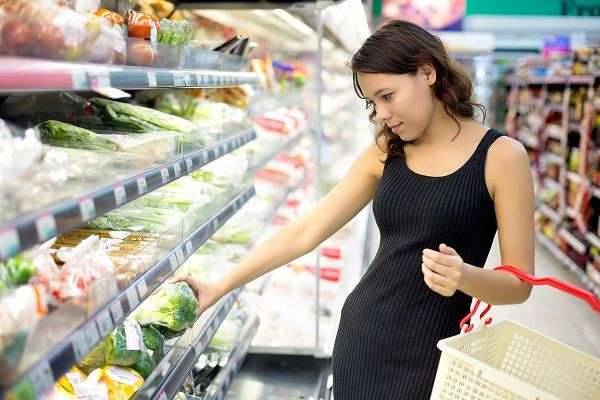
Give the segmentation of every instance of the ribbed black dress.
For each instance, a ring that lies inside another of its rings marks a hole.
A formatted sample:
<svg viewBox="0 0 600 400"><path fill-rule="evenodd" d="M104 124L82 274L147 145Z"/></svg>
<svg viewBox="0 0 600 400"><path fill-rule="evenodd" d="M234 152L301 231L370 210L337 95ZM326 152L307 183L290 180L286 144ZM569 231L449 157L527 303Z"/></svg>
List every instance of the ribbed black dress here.
<svg viewBox="0 0 600 400"><path fill-rule="evenodd" d="M373 200L374 215L381 234L380 245L372 264L344 304L332 358L334 400L354 400L429 399L434 381L440 354L436 346L438 341L457 334L459 320L469 312L471 298L458 290L453 297L444 297L434 292L425 285L421 268L423 248L439 250L439 243L445 243L454 248L465 262L477 266L483 266L489 253L497 227L493 202L489 195L485 181L485 160L490 145L503 134L491 129L485 135L468 161L457 171L441 178L419 175L407 167L404 156L389 157L385 164L383 174Z"/></svg>

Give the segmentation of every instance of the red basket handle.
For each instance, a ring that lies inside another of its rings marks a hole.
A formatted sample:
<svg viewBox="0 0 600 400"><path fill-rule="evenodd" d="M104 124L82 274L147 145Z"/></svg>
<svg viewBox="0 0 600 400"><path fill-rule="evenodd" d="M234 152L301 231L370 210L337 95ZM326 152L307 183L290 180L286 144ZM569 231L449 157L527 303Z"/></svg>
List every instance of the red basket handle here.
<svg viewBox="0 0 600 400"><path fill-rule="evenodd" d="M594 311L600 313L600 300L593 294L585 290L570 284L561 281L551 277L542 277L540 278L532 276L512 266L503 265L493 269L500 271L504 271L513 274L521 280L535 286L546 285L553 287L561 291L586 301ZM460 321L460 329L466 333L474 329L472 324L467 324L470 320L472 316L476 313L481 302L478 298L471 312ZM488 305L480 315L481 320L489 311L492 305ZM488 325L492 322L492 318L488 318L484 320L484 324Z"/></svg>

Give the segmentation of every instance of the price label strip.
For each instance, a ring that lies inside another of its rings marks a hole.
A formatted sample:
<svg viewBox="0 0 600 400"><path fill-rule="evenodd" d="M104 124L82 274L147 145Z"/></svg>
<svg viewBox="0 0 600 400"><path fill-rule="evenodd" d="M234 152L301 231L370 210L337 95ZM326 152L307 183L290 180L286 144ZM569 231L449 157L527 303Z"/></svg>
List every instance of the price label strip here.
<svg viewBox="0 0 600 400"><path fill-rule="evenodd" d="M125 203L127 198L124 186L122 185L117 185L113 187L114 197L115 197L116 205L119 206Z"/></svg>
<svg viewBox="0 0 600 400"><path fill-rule="evenodd" d="M114 322L120 321L124 314L122 306L120 299L117 299L110 307L111 314Z"/></svg>
<svg viewBox="0 0 600 400"><path fill-rule="evenodd" d="M20 242L18 234L16 229L13 226L0 230L0 256L3 258L7 258L19 252L20 246Z"/></svg>
<svg viewBox="0 0 600 400"><path fill-rule="evenodd" d="M56 236L57 234L56 222L54 216L51 214L45 214L40 216L35 220L36 228L39 240L42 241L47 240Z"/></svg>
<svg viewBox="0 0 600 400"><path fill-rule="evenodd" d="M157 82L156 73L153 71L149 71L147 72L148 86L151 87L155 87L157 86Z"/></svg>
<svg viewBox="0 0 600 400"><path fill-rule="evenodd" d="M28 375L31 385L35 393L39 395L47 388L54 384L54 379L52 370L48 362L44 361L33 369Z"/></svg>
<svg viewBox="0 0 600 400"><path fill-rule="evenodd" d="M191 241L187 241L185 247L186 245L186 251L188 255L188 257L192 255L193 253L193 245Z"/></svg>
<svg viewBox="0 0 600 400"><path fill-rule="evenodd" d="M160 171L163 183L164 184L168 183L170 179L170 175L168 169L169 168L163 167Z"/></svg>
<svg viewBox="0 0 600 400"><path fill-rule="evenodd" d="M178 72L174 72L173 75L173 77L174 85L179 87L184 86L186 86L186 82L185 77L182 73Z"/></svg>
<svg viewBox="0 0 600 400"><path fill-rule="evenodd" d="M91 219L95 217L96 215L96 211L94 201L90 198L82 198L79 203L80 213L81 216L83 221L86 221Z"/></svg>
<svg viewBox="0 0 600 400"><path fill-rule="evenodd" d="M182 247L180 246L179 245L176 249L176 255L178 262L179 265L183 264L185 262L185 258Z"/></svg>
<svg viewBox="0 0 600 400"><path fill-rule="evenodd" d="M171 269L174 270L179 266L179 263L176 254L171 254L169 257L169 261Z"/></svg>
<svg viewBox="0 0 600 400"><path fill-rule="evenodd" d="M81 330L77 331L72 340L71 343L76 360L82 360L87 354L91 347L88 347L88 342L86 338L85 330Z"/></svg>
<svg viewBox="0 0 600 400"><path fill-rule="evenodd" d="M145 298L148 292L147 285L145 281L145 280L142 279L136 286L139 297L141 299Z"/></svg>
<svg viewBox="0 0 600 400"><path fill-rule="evenodd" d="M129 306L129 310L131 311L133 310L139 305L140 301L138 297L138 294L135 287L132 286L127 289L126 294L127 299Z"/></svg>
<svg viewBox="0 0 600 400"><path fill-rule="evenodd" d="M186 169L188 173L192 172L193 168L193 163L192 159L188 157L189 158L185 158Z"/></svg>
<svg viewBox="0 0 600 400"><path fill-rule="evenodd" d="M143 195L143 194L147 193L148 189L146 178L142 176L143 177L138 177L136 180L139 195Z"/></svg>
<svg viewBox="0 0 600 400"><path fill-rule="evenodd" d="M97 326L95 321L90 321L84 326L83 330L84 332L87 345L88 348L92 348L100 341L100 337Z"/></svg>
<svg viewBox="0 0 600 400"><path fill-rule="evenodd" d="M180 166L179 162L177 162L173 164L174 171L175 175L175 177L179 178L181 175L181 164Z"/></svg>
<svg viewBox="0 0 600 400"><path fill-rule="evenodd" d="M106 336L110 333L113 328L113 323L110 315L109 310L103 310L97 318L96 322L97 322L100 333L102 337Z"/></svg>

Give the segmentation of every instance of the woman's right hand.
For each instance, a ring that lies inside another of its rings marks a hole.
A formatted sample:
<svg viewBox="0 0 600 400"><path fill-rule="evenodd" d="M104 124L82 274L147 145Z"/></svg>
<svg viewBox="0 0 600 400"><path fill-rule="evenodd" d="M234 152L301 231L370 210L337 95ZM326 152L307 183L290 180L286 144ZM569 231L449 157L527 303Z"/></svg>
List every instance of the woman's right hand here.
<svg viewBox="0 0 600 400"><path fill-rule="evenodd" d="M206 282L196 279L188 275L183 275L175 278L175 282L186 282L194 292L199 304L199 314L203 313L220 299L223 295L218 285L214 283Z"/></svg>

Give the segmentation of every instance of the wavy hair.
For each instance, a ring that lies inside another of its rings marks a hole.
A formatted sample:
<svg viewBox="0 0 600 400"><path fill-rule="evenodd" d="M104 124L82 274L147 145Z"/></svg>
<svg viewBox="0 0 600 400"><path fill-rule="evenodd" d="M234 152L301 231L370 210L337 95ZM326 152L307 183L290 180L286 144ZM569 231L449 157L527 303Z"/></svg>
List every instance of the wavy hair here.
<svg viewBox="0 0 600 400"><path fill-rule="evenodd" d="M456 62L450 58L441 40L436 36L428 32L417 25L406 21L396 20L383 26L370 36L353 56L350 65L352 71L354 88L359 98L366 99L357 79L358 72L367 73L416 74L419 67L428 64L432 65L436 72L436 81L433 86L434 95L443 103L444 110L456 123L460 132L459 118L467 119L474 118L476 108L480 109L485 120L485 107L473 100L473 85L466 71ZM404 155L404 141L396 135L384 124L377 124L374 120L376 113L374 108L369 117L371 122L378 125L376 141L381 148L381 142L387 144L381 150L386 152L388 156Z"/></svg>

